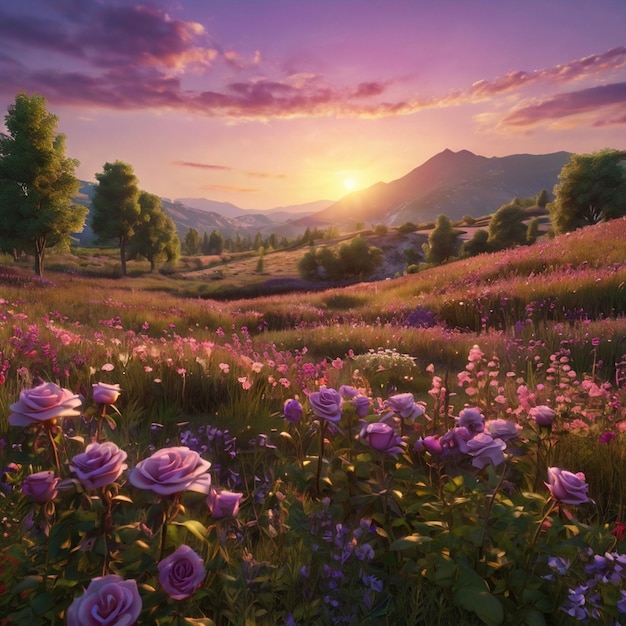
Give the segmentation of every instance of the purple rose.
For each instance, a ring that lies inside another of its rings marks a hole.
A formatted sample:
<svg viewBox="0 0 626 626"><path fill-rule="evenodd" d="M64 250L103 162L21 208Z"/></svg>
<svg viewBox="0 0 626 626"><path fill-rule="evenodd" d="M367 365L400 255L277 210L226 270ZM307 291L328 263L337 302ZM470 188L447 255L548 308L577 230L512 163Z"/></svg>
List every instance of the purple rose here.
<svg viewBox="0 0 626 626"><path fill-rule="evenodd" d="M141 612L142 604L136 582L132 580L124 580L120 576L112 574L106 576L94 578L82 596L74 599L67 612L67 626L130 626L136 622Z"/></svg>
<svg viewBox="0 0 626 626"><path fill-rule="evenodd" d="M111 484L118 478L127 467L126 463L127 453L119 448L114 442L99 443L95 442L88 445L84 453L77 454L73 458L70 465L70 469L75 472L81 484L88 489L94 489Z"/></svg>
<svg viewBox="0 0 626 626"><path fill-rule="evenodd" d="M94 402L99 404L110 405L114 404L117 400L121 392L119 384L109 384L100 382L92 385Z"/></svg>
<svg viewBox="0 0 626 626"><path fill-rule="evenodd" d="M440 438L440 443L445 454L464 453L468 452L467 442L472 438L472 435L468 429L462 425L451 429Z"/></svg>
<svg viewBox="0 0 626 626"><path fill-rule="evenodd" d="M158 563L159 581L164 591L174 600L182 600L192 595L204 580L206 573L203 559L187 545L181 545L176 551L163 559Z"/></svg>
<svg viewBox="0 0 626 626"><path fill-rule="evenodd" d="M554 499L561 503L566 504L578 505L589 501L588 493L588 487L585 476L582 472L574 473L554 467L548 467L548 481L546 485Z"/></svg>
<svg viewBox="0 0 626 626"><path fill-rule="evenodd" d="M60 479L54 475L54 471L41 471L29 475L24 478L21 489L23 494L33 501L39 504L43 504L55 498L58 494L56 487Z"/></svg>
<svg viewBox="0 0 626 626"><path fill-rule="evenodd" d="M404 443L400 437L396 435L394 429L390 425L383 422L375 422L364 427L360 434L360 438L368 443L376 451L392 455L396 455L404 451Z"/></svg>
<svg viewBox="0 0 626 626"><path fill-rule="evenodd" d="M359 391L354 386L348 385L341 385L338 391L340 395L347 398L352 399L359 395Z"/></svg>
<svg viewBox="0 0 626 626"><path fill-rule="evenodd" d="M291 423L296 423L302 420L303 414L303 409L302 404L297 400L293 399L289 399L285 401L283 409L283 413L286 420Z"/></svg>
<svg viewBox="0 0 626 626"><path fill-rule="evenodd" d="M336 390L331 388L321 387L319 391L310 393L309 396L309 402L315 416L319 419L323 419L335 423L340 421L342 413L342 406L343 398Z"/></svg>
<svg viewBox="0 0 626 626"><path fill-rule="evenodd" d="M188 490L208 494L211 486L211 477L208 471L212 463L201 458L198 453L183 446L159 449L149 457L138 463L136 467L129 472L128 477L131 484L140 489L150 490L160 496L168 496Z"/></svg>
<svg viewBox="0 0 626 626"><path fill-rule="evenodd" d="M232 492L225 490L218 491L212 488L207 496L206 501L211 512L211 516L215 519L220 519L228 517L235 517L239 510L239 503L244 494Z"/></svg>
<svg viewBox="0 0 626 626"><path fill-rule="evenodd" d="M474 435L475 435L484 431L484 416L478 408L465 408L460 412L458 420L458 426L465 427Z"/></svg>
<svg viewBox="0 0 626 626"><path fill-rule="evenodd" d="M418 440L415 445L415 450L418 452L425 450L432 455L438 455L443 452L443 448L440 441L438 437L434 436L427 436Z"/></svg>
<svg viewBox="0 0 626 626"><path fill-rule="evenodd" d="M546 427L550 426L555 416L555 411L549 407L544 405L540 405L530 409L529 413L532 419L540 426Z"/></svg>
<svg viewBox="0 0 626 626"><path fill-rule="evenodd" d="M362 418L368 415L371 402L370 398L364 395L357 395L352 401L355 407L355 410L358 417Z"/></svg>
<svg viewBox="0 0 626 626"><path fill-rule="evenodd" d="M517 436L518 432L518 428L515 423L502 419L488 420L485 425L488 431L494 438L498 438L504 441L511 439Z"/></svg>
<svg viewBox="0 0 626 626"><path fill-rule="evenodd" d="M490 435L486 433L479 433L467 442L468 453L473 457L472 465L480 469L489 464L496 466L504 462L504 450L506 447L506 443L499 439L495 439Z"/></svg>
<svg viewBox="0 0 626 626"><path fill-rule="evenodd" d="M18 401L10 406L12 413L7 420L13 426L23 427L46 422L59 418L76 416L81 413L75 409L82 404L79 396L66 389L60 387L54 383L48 382L33 388L22 390Z"/></svg>
<svg viewBox="0 0 626 626"><path fill-rule="evenodd" d="M394 413L398 414L401 418L413 421L424 413L423 409L420 405L416 404L412 393L401 393L390 396L384 403L385 406L391 409Z"/></svg>

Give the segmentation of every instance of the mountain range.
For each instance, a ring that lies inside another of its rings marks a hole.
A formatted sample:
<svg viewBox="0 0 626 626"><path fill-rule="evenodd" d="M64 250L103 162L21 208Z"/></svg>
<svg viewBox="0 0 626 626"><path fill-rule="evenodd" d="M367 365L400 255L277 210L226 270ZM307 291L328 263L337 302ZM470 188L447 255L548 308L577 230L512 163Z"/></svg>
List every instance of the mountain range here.
<svg viewBox="0 0 626 626"><path fill-rule="evenodd" d="M368 226L378 225L397 226L410 222L421 224L434 221L439 214L444 214L454 221L461 220L464 216L479 217L493 213L502 205L514 199L534 197L544 189L551 195L561 170L571 157L571 153L559 152L542 155L519 154L502 157L484 157L465 150L457 152L444 150L400 178L389 183L379 182L367 188L352 192L335 202L322 200L301 205L279 207L268 211L242 209L234 205L201 198L162 199L162 207L173 218L181 239L191 227L202 235L218 229L227 237L253 237L258 233L290 237L302 234L308 228L326 228L333 225L343 232L353 231L358 223ZM94 189L93 183L83 182L76 201L89 207ZM93 241L93 234L87 224L84 232L76 236L82 243Z"/></svg>

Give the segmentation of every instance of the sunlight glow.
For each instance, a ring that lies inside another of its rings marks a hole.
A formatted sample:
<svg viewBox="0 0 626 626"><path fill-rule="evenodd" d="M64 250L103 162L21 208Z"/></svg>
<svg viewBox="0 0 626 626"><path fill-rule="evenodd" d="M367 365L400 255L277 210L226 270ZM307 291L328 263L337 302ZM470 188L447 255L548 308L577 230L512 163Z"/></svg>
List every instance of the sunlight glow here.
<svg viewBox="0 0 626 626"><path fill-rule="evenodd" d="M350 178L346 178L343 182L343 185L346 190L351 191L355 189L357 185L356 186L356 182L354 178L348 177Z"/></svg>

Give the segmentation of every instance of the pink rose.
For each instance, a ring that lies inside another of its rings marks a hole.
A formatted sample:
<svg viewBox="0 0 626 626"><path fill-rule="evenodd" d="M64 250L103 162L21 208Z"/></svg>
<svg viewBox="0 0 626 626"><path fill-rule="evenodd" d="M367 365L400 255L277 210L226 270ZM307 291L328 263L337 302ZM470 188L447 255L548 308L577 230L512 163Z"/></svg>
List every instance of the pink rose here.
<svg viewBox="0 0 626 626"><path fill-rule="evenodd" d="M318 419L323 419L335 423L340 421L342 413L342 406L343 398L336 390L331 388L321 387L319 391L310 393L309 400L313 412Z"/></svg>
<svg viewBox="0 0 626 626"><path fill-rule="evenodd" d="M590 501L587 493L588 487L585 476L582 472L574 473L554 467L548 467L548 482L545 483L554 499L564 504L578 505Z"/></svg>
<svg viewBox="0 0 626 626"><path fill-rule="evenodd" d="M302 420L303 414L303 409L302 404L298 401L294 399L288 399L284 404L283 412L286 420L291 423L296 423Z"/></svg>
<svg viewBox="0 0 626 626"><path fill-rule="evenodd" d="M211 512L211 516L215 519L220 519L228 517L235 517L239 510L239 503L244 494L232 492L225 490L218 491L212 488L207 496L206 501Z"/></svg>
<svg viewBox="0 0 626 626"><path fill-rule="evenodd" d="M389 424L382 422L375 422L364 427L360 434L361 439L365 441L376 451L392 455L396 455L404 451L404 443L400 437L396 435L394 429Z"/></svg>
<svg viewBox="0 0 626 626"><path fill-rule="evenodd" d="M549 407L544 405L540 405L530 409L529 413L532 419L540 426L546 427L550 426L555 416L555 411Z"/></svg>
<svg viewBox="0 0 626 626"><path fill-rule="evenodd" d="M76 416L81 413L75 409L82 404L79 396L50 382L47 382L31 389L25 389L21 391L19 401L9 406L12 413L7 420L13 426L24 427L45 422L59 418Z"/></svg>
<svg viewBox="0 0 626 626"><path fill-rule="evenodd" d="M92 385L94 402L98 404L111 405L115 403L119 397L121 390L119 384L109 384L100 382Z"/></svg>
<svg viewBox="0 0 626 626"><path fill-rule="evenodd" d="M401 393L390 396L384 404L401 417L413 421L424 413L423 409L420 405L416 404L412 393Z"/></svg>
<svg viewBox="0 0 626 626"><path fill-rule="evenodd" d="M499 439L495 439L490 435L486 433L479 433L467 442L468 453L473 457L472 465L480 469L491 463L496 466L504 462L504 450L506 447L506 443Z"/></svg>
<svg viewBox="0 0 626 626"><path fill-rule="evenodd" d="M75 472L81 484L88 489L94 489L111 484L118 478L127 467L126 463L127 453L119 448L114 442L99 443L95 442L88 445L84 453L77 454L73 458L70 465L70 469Z"/></svg>
<svg viewBox="0 0 626 626"><path fill-rule="evenodd" d="M192 595L202 583L206 574L203 559L187 545L181 545L176 551L163 559L158 563L159 581L164 591L174 600L182 600Z"/></svg>
<svg viewBox="0 0 626 626"><path fill-rule="evenodd" d="M142 604L136 582L132 580L125 580L117 575L111 574L106 576L94 578L82 596L74 599L67 612L67 626L130 626L136 622L141 612Z"/></svg>
<svg viewBox="0 0 626 626"><path fill-rule="evenodd" d="M56 488L59 478L55 476L54 471L41 471L29 475L24 478L21 490L23 494L36 503L43 504L53 499L57 496L58 492Z"/></svg>
<svg viewBox="0 0 626 626"><path fill-rule="evenodd" d="M208 471L212 463L201 458L197 452L183 446L159 449L149 457L138 463L136 467L129 472L128 477L131 484L140 489L150 490L160 496L168 496L188 490L208 494L211 486L211 477Z"/></svg>

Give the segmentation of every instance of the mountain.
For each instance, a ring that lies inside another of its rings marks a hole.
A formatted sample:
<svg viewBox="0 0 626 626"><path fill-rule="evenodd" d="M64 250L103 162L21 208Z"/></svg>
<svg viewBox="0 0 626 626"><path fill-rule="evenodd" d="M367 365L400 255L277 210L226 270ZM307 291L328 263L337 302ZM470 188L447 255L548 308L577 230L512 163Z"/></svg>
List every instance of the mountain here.
<svg viewBox="0 0 626 626"><path fill-rule="evenodd" d="M351 193L323 210L290 223L290 228L296 228L337 226L341 230L352 230L357 222L397 226L410 221L416 223L432 222L440 214L445 214L454 221L462 219L465 215L476 217L495 212L499 207L516 197L525 198L536 196L543 188L551 193L563 165L570 160L571 154L566 152L538 155L523 154L489 158L466 151L454 152L446 149L399 179L389 183L380 182L368 188Z"/></svg>

